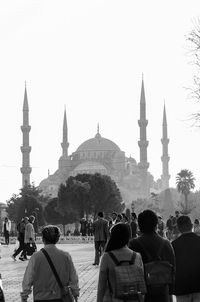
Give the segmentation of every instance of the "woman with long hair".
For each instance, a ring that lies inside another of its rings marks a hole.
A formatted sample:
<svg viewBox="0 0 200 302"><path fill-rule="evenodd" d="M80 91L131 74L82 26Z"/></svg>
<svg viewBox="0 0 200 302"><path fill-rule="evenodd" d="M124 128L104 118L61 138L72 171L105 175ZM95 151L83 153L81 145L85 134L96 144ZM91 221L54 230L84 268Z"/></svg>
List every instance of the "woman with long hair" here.
<svg viewBox="0 0 200 302"><path fill-rule="evenodd" d="M130 237L130 230L128 225L124 223L117 223L111 228L110 233L110 237L105 249L105 251L102 257L100 265L98 285L97 298L97 302L106 302L110 301L115 302L121 301L121 300L114 298L112 289L115 287L114 281L115 283L114 269L116 265L112 258L110 257L109 252L112 252L118 261L130 261L134 253L135 258L134 265L140 269L143 279L143 265L141 257L139 253L134 252L128 248L128 244Z"/></svg>

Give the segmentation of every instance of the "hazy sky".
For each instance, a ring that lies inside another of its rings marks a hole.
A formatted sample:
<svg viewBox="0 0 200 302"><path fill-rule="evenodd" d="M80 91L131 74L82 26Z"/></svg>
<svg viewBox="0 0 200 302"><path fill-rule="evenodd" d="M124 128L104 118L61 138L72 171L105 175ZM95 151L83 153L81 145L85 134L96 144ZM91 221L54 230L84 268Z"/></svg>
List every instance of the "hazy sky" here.
<svg viewBox="0 0 200 302"><path fill-rule="evenodd" d="M130 153L139 162L139 129L137 121L139 117L139 107L142 72L144 76L148 120L147 135L149 142L148 152L149 170L157 180L163 172L161 163L162 147L161 143L162 129L163 105L165 99L168 126L170 159L169 168L171 176L170 185L175 187L175 176L183 168L191 170L196 178L196 190L200 185L200 146L199 142L200 130L191 126L192 122L188 121L190 114L198 110L199 104L188 99L187 87L191 86L195 68L189 62L187 37L200 13L200 1L178 1L91 0L63 0L57 1L45 0L9 0L0 2L0 98L1 102L0 119L1 138L0 161L0 201L5 202L14 193L18 194L22 183L20 168L22 164L22 156L20 148L22 144L22 135L21 131L24 90L24 83L26 79L29 105L29 115L31 128L30 141L32 148L30 155L32 171L31 179L37 186L47 175L49 170L52 175L58 167L58 161L62 152L61 145L64 107L66 103L69 140L69 153L74 152L82 142L95 136L99 122L101 135L115 142L129 157Z"/></svg>

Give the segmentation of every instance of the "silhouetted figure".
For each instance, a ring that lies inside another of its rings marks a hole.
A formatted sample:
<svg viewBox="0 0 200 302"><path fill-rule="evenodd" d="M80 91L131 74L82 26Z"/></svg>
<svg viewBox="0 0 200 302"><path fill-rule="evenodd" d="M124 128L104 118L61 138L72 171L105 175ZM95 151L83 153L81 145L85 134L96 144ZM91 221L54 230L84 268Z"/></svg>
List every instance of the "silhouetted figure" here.
<svg viewBox="0 0 200 302"><path fill-rule="evenodd" d="M9 245L9 239L11 228L11 222L6 216L3 224L3 228L2 231L4 235L5 240L5 244L8 245Z"/></svg>
<svg viewBox="0 0 200 302"><path fill-rule="evenodd" d="M200 300L200 247L200 237L196 234L191 231L193 226L190 218L185 215L181 215L177 220L177 226L180 233L180 237L171 242L175 252L176 262L175 285L174 293L176 296L178 302L183 302L188 301L199 302Z"/></svg>
<svg viewBox="0 0 200 302"><path fill-rule="evenodd" d="M108 226L108 222L107 220L103 218L103 212L99 212L97 217L97 221L96 219L93 224L94 234L95 253L95 259L93 265L99 265L100 257L104 249L104 248L109 236Z"/></svg>

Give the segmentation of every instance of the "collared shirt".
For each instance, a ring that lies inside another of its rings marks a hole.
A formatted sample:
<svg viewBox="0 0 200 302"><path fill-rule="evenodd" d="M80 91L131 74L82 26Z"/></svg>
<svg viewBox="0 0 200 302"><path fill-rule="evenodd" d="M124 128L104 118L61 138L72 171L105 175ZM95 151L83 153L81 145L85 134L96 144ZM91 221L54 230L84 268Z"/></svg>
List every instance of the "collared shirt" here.
<svg viewBox="0 0 200 302"><path fill-rule="evenodd" d="M47 260L42 251L37 251L39 252L34 253L30 259L27 267L25 272L22 284L22 291L21 295L23 299L27 299L32 290L31 289L33 286L33 292L34 300L51 300L60 298L60 289ZM64 286L70 285L75 296L79 296L79 291L78 276L71 257L69 253L65 251L59 249L53 244L49 244L44 247L48 253L57 271L63 285Z"/></svg>

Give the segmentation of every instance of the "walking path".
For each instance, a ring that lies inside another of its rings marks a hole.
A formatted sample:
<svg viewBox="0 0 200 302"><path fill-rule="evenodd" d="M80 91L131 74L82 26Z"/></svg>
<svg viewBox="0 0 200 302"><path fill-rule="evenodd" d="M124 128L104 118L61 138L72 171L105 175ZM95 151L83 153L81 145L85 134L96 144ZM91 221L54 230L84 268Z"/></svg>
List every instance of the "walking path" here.
<svg viewBox="0 0 200 302"><path fill-rule="evenodd" d="M96 302L97 285L99 268L92 265L94 258L94 245L91 243L85 243L79 244L75 243L73 244L58 244L58 247L69 252L71 255L78 273L79 277L80 289L81 287L79 302ZM7 247L2 245L1 249L0 270L1 275L2 273L2 278L6 301L7 302L21 302L20 296L21 286L23 276L25 269L27 265L27 261L22 262L19 260L15 262L11 257L14 247L13 243ZM28 298L28 302L33 302L32 296ZM38 250L44 245L38 244ZM174 302L176 301L174 297Z"/></svg>
<svg viewBox="0 0 200 302"><path fill-rule="evenodd" d="M79 301L81 302L85 301L90 302L96 301L96 297L98 274L98 267L95 267L92 265L94 256L94 245L90 243L83 244L58 244L58 247L69 252L71 255L78 273L80 286L81 289ZM13 253L14 245L5 246L3 244L1 247L1 254L2 258L0 260L0 272L2 276L2 280L4 289L6 302L21 302L20 296L21 286L22 281L24 272L27 265L27 261L23 262L19 260L15 262L11 257L12 253ZM42 244L38 245L38 249L42 248ZM28 301L33 301L32 297L29 297Z"/></svg>

